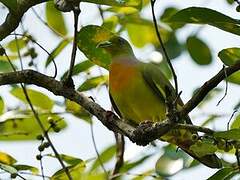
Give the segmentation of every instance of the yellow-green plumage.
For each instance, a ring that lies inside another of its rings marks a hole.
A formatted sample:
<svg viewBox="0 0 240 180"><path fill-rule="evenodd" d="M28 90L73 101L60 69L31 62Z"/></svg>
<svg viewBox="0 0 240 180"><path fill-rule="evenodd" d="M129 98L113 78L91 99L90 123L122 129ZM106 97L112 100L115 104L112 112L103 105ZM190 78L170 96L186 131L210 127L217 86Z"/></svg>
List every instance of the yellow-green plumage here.
<svg viewBox="0 0 240 180"><path fill-rule="evenodd" d="M165 89L169 89L170 93L174 93L174 89L170 83L156 65L148 63L143 63L137 60L134 55L130 45L127 41L120 37L114 35L108 42L104 42L99 46L106 50L112 57L112 62L110 66L109 85L110 96L115 109L122 118L137 124L146 121L153 121L151 122L163 121L166 117L166 106L165 102L166 96ZM202 157L198 157L188 148L193 144L192 137L193 132L185 130L172 130L165 135L161 137L161 140L167 141L178 146L199 161L208 166L214 168L221 168L221 163L215 154L211 154ZM180 99L178 102L178 108L180 108L183 104ZM188 117L185 123L192 123Z"/></svg>

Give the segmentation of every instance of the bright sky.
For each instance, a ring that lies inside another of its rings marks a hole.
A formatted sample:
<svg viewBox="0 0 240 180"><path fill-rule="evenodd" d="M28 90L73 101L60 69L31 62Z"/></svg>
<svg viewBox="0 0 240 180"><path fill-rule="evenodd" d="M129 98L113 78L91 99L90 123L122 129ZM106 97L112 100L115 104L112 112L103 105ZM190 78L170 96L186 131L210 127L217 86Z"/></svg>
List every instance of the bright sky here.
<svg viewBox="0 0 240 180"><path fill-rule="evenodd" d="M200 37L206 41L210 46L214 56L214 61L211 66L207 66L207 68L200 67L192 62L188 54L184 53L174 61L174 66L177 72L180 88L183 92L182 97L185 101L191 97L193 89L198 87L215 74L223 67L216 54L223 48L239 46L239 37L229 33L220 30L213 27L205 26L200 33ZM90 126L84 122L76 119L69 115L65 115L66 119L69 123L69 127L60 134L51 136L54 144L60 153L67 154L81 158L85 160L96 156L91 138L90 130ZM17 159L20 163L24 163L39 166L39 162L33 159L38 152L37 148L40 143L36 141L31 141L27 142L0 142L0 151L7 152ZM207 6L218 11L237 19L239 18L239 13L236 13L234 7L229 6L225 1L203 1L199 0L191 1L166 1L159 1L156 5L157 13L160 13L164 8L172 5L176 7L183 8L194 6L204 6L207 2ZM51 34L49 30L43 26L30 10L25 17L25 28L29 28L30 32L36 37L37 41L47 49L51 50L58 44L59 40ZM207 105L202 111L206 113L217 112L223 112L231 114L233 106L239 101L239 87L230 84L228 96L217 108L216 104L223 94L223 93L215 100ZM98 151L114 143L114 139L113 134L104 127L97 119L94 123L94 133L97 144ZM101 21L97 18L99 14L95 6L91 4L82 3L81 7L82 11L80 18L81 25L94 24L100 25ZM170 178L173 180L183 180L198 174L197 179L201 180L205 179L216 171L203 166L189 171L184 171ZM97 103L101 104L105 109L110 109L110 105L106 89L103 88L99 91L94 91L94 95ZM130 159L139 156L137 152L148 151L150 147L139 147L129 142L127 142L126 159ZM69 67L63 64L69 63L71 48L67 47L61 55L57 59L57 64L60 72L64 71ZM44 158L45 173L50 174L60 167L57 161L48 158ZM150 46L143 49L135 49L136 56L140 59L147 59L152 50ZM178 33L178 39L184 41L189 34L193 31L195 26L189 25ZM6 89L1 88L0 93L9 102L15 99L6 93ZM222 129L224 129L229 117L216 121L216 127L220 124ZM147 163L147 168L154 168L154 164L158 157L156 156ZM72 27L72 14L67 13L66 16L68 27ZM38 59L39 64L43 64L48 55L41 53ZM44 17L43 5L34 8ZM78 84L83 81L83 77L77 77L73 80ZM206 117L197 118L194 123L199 124L200 121L205 119ZM145 17L151 18L149 10L144 11ZM85 57L80 53L78 53L78 62ZM201 112L197 110L190 114L194 117ZM47 74L53 74L53 69L49 68ZM0 10L0 23L4 18ZM54 95L44 90L43 91L52 96ZM224 82L219 86L224 88ZM58 101L64 99L57 97ZM139 168L135 173L141 172ZM63 109L55 108L58 111ZM71 33L73 29L69 29ZM140 169L146 168L145 166Z"/></svg>

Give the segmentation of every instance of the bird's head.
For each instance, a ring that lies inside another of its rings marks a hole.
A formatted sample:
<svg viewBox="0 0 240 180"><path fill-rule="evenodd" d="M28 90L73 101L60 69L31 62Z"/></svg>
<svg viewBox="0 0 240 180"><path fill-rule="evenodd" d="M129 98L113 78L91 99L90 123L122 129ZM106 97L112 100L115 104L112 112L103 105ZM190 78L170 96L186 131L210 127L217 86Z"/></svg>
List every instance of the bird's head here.
<svg viewBox="0 0 240 180"><path fill-rule="evenodd" d="M102 48L106 50L112 57L113 58L124 56L134 56L133 51L130 45L126 40L119 36L114 36L109 39L109 40L101 42L97 45L98 48Z"/></svg>

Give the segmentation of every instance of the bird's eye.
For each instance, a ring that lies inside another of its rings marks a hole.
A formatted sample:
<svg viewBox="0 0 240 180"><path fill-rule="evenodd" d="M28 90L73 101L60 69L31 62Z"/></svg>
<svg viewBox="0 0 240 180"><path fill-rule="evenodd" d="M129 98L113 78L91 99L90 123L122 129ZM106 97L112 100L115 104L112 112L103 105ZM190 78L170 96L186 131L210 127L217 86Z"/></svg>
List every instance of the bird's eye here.
<svg viewBox="0 0 240 180"><path fill-rule="evenodd" d="M124 39L119 38L121 39L117 40L119 41L119 45L124 45Z"/></svg>

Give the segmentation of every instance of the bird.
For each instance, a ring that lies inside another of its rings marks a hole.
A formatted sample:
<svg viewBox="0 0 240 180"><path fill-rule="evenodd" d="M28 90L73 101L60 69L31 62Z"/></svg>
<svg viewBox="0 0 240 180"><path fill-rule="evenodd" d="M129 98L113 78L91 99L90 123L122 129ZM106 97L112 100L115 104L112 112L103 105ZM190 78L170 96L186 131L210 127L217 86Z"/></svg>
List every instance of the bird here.
<svg viewBox="0 0 240 180"><path fill-rule="evenodd" d="M137 125L146 121L157 122L165 120L167 108L166 101L167 94L166 91L167 88L172 95L175 91L169 80L165 76L161 70L156 64L150 63L145 63L138 60L135 56L132 48L128 41L120 36L115 35L106 40L101 42L96 46L105 50L111 57L111 62L109 66L109 93L111 102L116 113L122 118L130 123ZM222 166L221 160L214 154L209 154L199 157L192 151L190 150L190 146L197 142L193 140L192 135L197 133L187 130L177 130L175 129L170 131L159 139L161 140L166 141L179 147L195 159L196 159L203 164L211 168L221 168ZM180 97L177 103L177 109L180 109L184 105ZM188 116L182 123L193 124Z"/></svg>

